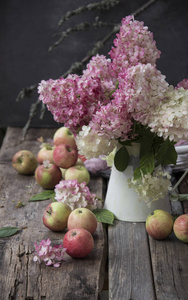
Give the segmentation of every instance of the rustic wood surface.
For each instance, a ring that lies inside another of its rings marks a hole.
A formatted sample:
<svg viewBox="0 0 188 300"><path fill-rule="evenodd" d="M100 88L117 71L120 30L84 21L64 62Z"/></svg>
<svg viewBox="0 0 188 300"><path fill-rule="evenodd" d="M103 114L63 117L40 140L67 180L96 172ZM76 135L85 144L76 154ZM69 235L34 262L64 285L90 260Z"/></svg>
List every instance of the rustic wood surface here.
<svg viewBox="0 0 188 300"><path fill-rule="evenodd" d="M16 226L23 229L13 237L0 239L0 300L21 299L31 300L46 299L99 299L104 300L101 296L104 281L108 295L105 299L116 300L188 300L188 245L178 240L173 233L163 241L157 241L147 236L144 223L138 223L115 221L113 226L108 226L108 256L107 254L107 242L104 227L99 223L97 231L94 235L95 247L93 251L87 258L80 260L73 259L67 256L65 261L60 268L47 267L33 262L34 241L39 242L43 239L50 238L53 242L58 244L62 242L64 233L54 233L43 226L41 217L45 208L50 200L39 202L28 202L29 198L42 190L37 184L32 176L26 176L20 175L12 168L11 161L13 154L22 149L29 149L36 155L40 147L37 139L41 136L51 138L56 129L30 129L24 142L21 142L21 128L9 128L6 135L0 154L0 226ZM90 189L100 197L104 198L105 186L104 182L101 178L93 177L90 183ZM173 215L186 213L187 202L171 202ZM186 177L179 187L180 193L188 193L188 177ZM16 208L17 201L21 201L26 205L20 208ZM108 266L106 270L106 256L108 257Z"/></svg>
<svg viewBox="0 0 188 300"><path fill-rule="evenodd" d="M108 253L109 276L109 300L150 300L154 299L159 300L188 300L188 245L178 240L172 232L168 238L163 241L157 241L148 236L145 229L145 223L136 223L116 221L114 226L108 226L108 232L109 254ZM184 213L181 202L171 202L172 212L174 215Z"/></svg>
<svg viewBox="0 0 188 300"><path fill-rule="evenodd" d="M142 300L151 300L155 299L151 266L149 249L147 240L147 236L144 223L137 223L116 221L114 226L109 226L108 232L109 254L109 300Z"/></svg>
<svg viewBox="0 0 188 300"><path fill-rule="evenodd" d="M29 176L19 175L12 167L11 162L13 155L20 150L30 150L36 155L39 150L39 143L36 139L42 136L46 139L51 138L56 129L29 129L25 141L21 143L21 138L22 132L20 128L8 128L0 153L0 227L9 226L14 226L21 228L20 232L13 236L0 239L0 300L15 299L25 299L30 300L47 299L68 299L97 299L102 289L104 278L106 255L106 240L104 228L101 223L98 223L98 227L94 235L95 246L91 254L87 257L83 259L74 259L66 255L66 261L58 268L48 267L43 264L33 262L34 241L38 243L43 239L50 238L54 244L58 244L62 243L64 233L56 233L52 232L45 227L42 222L42 215L45 208L52 200L47 200L39 202L28 202L30 197L42 191L42 190L35 181L33 176ZM102 198L103 183L101 178L91 178L89 187L97 196ZM22 201L24 207L16 208L17 201Z"/></svg>

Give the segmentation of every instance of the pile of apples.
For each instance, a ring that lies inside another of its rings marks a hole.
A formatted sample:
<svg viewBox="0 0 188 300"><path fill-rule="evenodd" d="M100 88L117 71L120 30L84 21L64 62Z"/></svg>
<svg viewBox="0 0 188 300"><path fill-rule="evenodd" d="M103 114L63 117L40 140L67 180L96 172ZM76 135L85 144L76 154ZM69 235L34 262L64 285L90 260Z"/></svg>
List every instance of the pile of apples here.
<svg viewBox="0 0 188 300"><path fill-rule="evenodd" d="M47 206L44 212L43 217L43 223L46 227L52 231L62 231L68 229L64 236L63 241L63 247L66 248L66 253L70 256L74 258L82 258L87 256L93 250L94 246L94 240L93 235L97 228L98 223L96 218L92 211L86 208L78 208L71 210L69 206L61 202L53 202Z"/></svg>
<svg viewBox="0 0 188 300"><path fill-rule="evenodd" d="M170 235L173 230L175 235L181 242L188 243L188 212L187 214L183 214L179 216L174 220L173 216L168 212L163 210L157 209L159 210L155 210L150 214L149 214L146 220L146 230L149 235L153 238L157 240L161 240L165 239Z"/></svg>
<svg viewBox="0 0 188 300"><path fill-rule="evenodd" d="M36 156L28 150L20 150L12 157L12 164L14 168L19 174L28 175L34 174L37 183L44 189L54 189L59 182L64 179L66 180L71 179L76 180L80 183L85 182L88 184L90 180L90 173L84 165L85 158L79 156L74 135L67 127L60 127L55 133L53 137L53 146L46 144L41 148ZM52 231L57 232L61 232L68 229L64 236L63 243L63 247L66 248L66 253L72 257L77 258L82 258L88 255L93 250L94 244L93 234L97 228L97 220L92 211L87 208L79 208L72 210L67 204L60 202L51 202L46 208L43 214L43 224Z"/></svg>
<svg viewBox="0 0 188 300"><path fill-rule="evenodd" d="M67 180L72 179L77 179L78 183L86 182L87 185L90 180L90 175L88 170L84 165L85 158L79 156L74 136L70 129L66 127L60 127L55 133L53 137L53 146L46 144L41 148L36 156L31 152L27 150L21 150L16 153L13 157L12 162L13 167L21 174L28 175L35 174L35 178L37 182L42 188L47 189L54 189L57 184L63 179Z"/></svg>

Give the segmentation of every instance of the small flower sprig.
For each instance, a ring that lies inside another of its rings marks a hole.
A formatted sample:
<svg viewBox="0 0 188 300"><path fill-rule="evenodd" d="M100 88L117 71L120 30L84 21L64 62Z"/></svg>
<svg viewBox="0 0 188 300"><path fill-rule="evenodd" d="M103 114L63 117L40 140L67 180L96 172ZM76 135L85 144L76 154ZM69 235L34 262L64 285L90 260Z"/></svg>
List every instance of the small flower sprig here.
<svg viewBox="0 0 188 300"><path fill-rule="evenodd" d="M35 242L34 241L35 251L35 255L33 259L33 261L41 263L43 260L47 266L59 267L61 265L61 261L64 260L64 255L66 251L66 248L63 248L63 245L57 245L51 246L51 241L49 238L46 240L42 240L39 245Z"/></svg>

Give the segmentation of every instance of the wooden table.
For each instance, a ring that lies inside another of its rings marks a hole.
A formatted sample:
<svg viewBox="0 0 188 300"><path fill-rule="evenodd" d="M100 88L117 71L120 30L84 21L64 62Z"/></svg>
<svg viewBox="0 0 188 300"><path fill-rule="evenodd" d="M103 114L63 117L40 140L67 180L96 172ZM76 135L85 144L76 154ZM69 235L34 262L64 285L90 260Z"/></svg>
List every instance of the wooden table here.
<svg viewBox="0 0 188 300"><path fill-rule="evenodd" d="M62 243L64 233L53 233L42 224L42 215L45 208L51 200L47 200L39 202L27 202L32 196L42 191L35 181L33 176L27 176L19 175L12 167L11 162L13 154L22 149L30 150L36 155L39 149L38 137L51 138L56 129L29 129L24 142L20 141L22 130L18 128L8 128L0 153L0 227L7 226L14 226L22 228L16 235L0 239L0 300L12 299L39 300L39 299L66 300L80 299L143 300L161 299L170 300L188 300L188 244L182 243L172 234L165 241L157 241L147 236L144 223L136 223L115 221L113 226L105 226L98 222L98 229L94 234L95 247L91 254L83 259L76 259L66 256L66 260L58 269L33 262L34 241L38 243L43 239L51 238L52 242L58 244ZM92 192L104 199L105 193L105 182L103 178L92 177L89 186ZM173 205L173 212L184 213L179 202ZM25 205L16 209L17 201L21 201ZM185 178L183 185L184 192L188 189ZM184 211L188 213L188 208L184 205Z"/></svg>

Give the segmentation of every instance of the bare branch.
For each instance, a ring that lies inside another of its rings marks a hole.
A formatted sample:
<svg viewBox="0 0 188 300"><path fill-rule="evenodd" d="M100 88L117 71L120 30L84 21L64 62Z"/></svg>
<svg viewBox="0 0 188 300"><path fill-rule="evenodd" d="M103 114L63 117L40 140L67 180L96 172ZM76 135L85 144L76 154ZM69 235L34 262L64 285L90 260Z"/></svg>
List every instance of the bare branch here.
<svg viewBox="0 0 188 300"><path fill-rule="evenodd" d="M81 13L86 11L97 10L108 10L114 6L118 4L119 4L120 0L102 0L104 1L92 3L85 6L80 7L72 11L68 11L65 15L63 15L58 24L60 26L66 21L70 19L73 16Z"/></svg>

